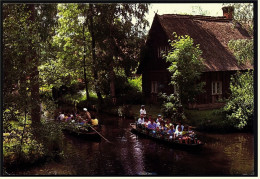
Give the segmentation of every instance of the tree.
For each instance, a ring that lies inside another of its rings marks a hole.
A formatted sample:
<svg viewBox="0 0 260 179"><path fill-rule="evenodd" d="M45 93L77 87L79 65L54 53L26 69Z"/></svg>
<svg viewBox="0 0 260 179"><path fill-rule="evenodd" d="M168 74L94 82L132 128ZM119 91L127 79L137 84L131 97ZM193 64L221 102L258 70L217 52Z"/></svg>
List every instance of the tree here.
<svg viewBox="0 0 260 179"><path fill-rule="evenodd" d="M89 100L89 86L92 80L91 66L92 66L91 62L89 57L91 53L90 50L90 35L87 29L85 22L86 15L85 11L89 7L84 4L58 4L58 25L56 33L53 39L53 44L57 49L57 54L55 58L43 66L48 67L56 67L49 72L56 74L53 76L51 76L50 82L55 86L67 85L68 86L72 83L78 83L77 79L84 79L87 100ZM65 78L68 81L64 81Z"/></svg>
<svg viewBox="0 0 260 179"><path fill-rule="evenodd" d="M104 76L110 81L110 97L115 98L116 96L115 86L116 72L114 71L123 70L126 76L129 76L131 71L136 67L137 63L137 55L139 52L139 44L144 43L143 36L143 31L147 25L147 22L144 18L145 14L148 10L148 4L129 4L115 3L113 4L94 4L90 6L89 25L89 29L91 33L93 44L92 49L92 55L95 54L93 57L95 62L95 69L99 71L97 75L99 80ZM132 20L135 19L136 23L134 25Z"/></svg>
<svg viewBox="0 0 260 179"><path fill-rule="evenodd" d="M36 54L36 50L38 46L35 40L40 37L36 33L36 27L34 11L34 5L25 5L21 4L17 5L9 5L5 4L4 9L4 40L4 54L3 52L4 60L5 74L4 81L7 87L4 90L4 94L7 97L4 104L4 109L8 109L13 108L22 112L26 113L31 110L31 116L33 123L38 123L40 120L39 115L40 117L39 104L39 94L37 90L38 85L37 80L37 75L38 77L36 66L37 68ZM17 103L16 105L13 103Z"/></svg>
<svg viewBox="0 0 260 179"><path fill-rule="evenodd" d="M166 95L164 92L163 94L159 94L159 96L162 100L163 101L161 107L162 105L161 110L164 116L164 117L169 118L175 123L180 122L184 119L186 119L186 117L185 117L182 104L180 102L180 98L178 94L174 94Z"/></svg>
<svg viewBox="0 0 260 179"><path fill-rule="evenodd" d="M4 82L6 87L4 89L5 101L4 105L5 109L13 108L21 112L25 112L25 115L29 110L33 125L40 123L40 97L39 90L40 84L38 67L44 58L48 47L47 43L49 34L52 32L53 25L52 21L56 21L53 17L55 8L55 4L4 4L4 17L3 21L4 29L3 34L4 48L3 52L5 72L4 73Z"/></svg>
<svg viewBox="0 0 260 179"><path fill-rule="evenodd" d="M226 116L229 121L238 129L251 128L253 123L254 111L254 98L253 77L253 71L248 71L250 72L241 73L239 72L231 78L230 88L231 92L231 95L228 102L226 104L224 108L225 113L226 111Z"/></svg>
<svg viewBox="0 0 260 179"><path fill-rule="evenodd" d="M254 112L254 90L253 86L254 82L254 71L244 72L243 73L237 72L231 79L230 87L231 95L229 99L224 108L226 114L226 118L238 129L249 129L253 126ZM253 3L232 3L223 5L229 5L234 7L234 24L241 24L243 28L247 30L251 36L253 36L254 23L253 10ZM231 40L228 45L233 52L235 56L240 64L250 63L253 64L254 58L254 39L252 38L251 39L247 39Z"/></svg>
<svg viewBox="0 0 260 179"><path fill-rule="evenodd" d="M172 75L170 84L177 86L180 99L182 104L187 104L196 101L196 96L202 92L203 87L204 83L199 81L201 73L203 69L203 60L201 57L202 51L199 49L199 45L194 45L193 39L189 35L182 36L178 36L175 32L174 35L175 40L170 42L172 49L166 57L166 61L172 63L168 69Z"/></svg>
<svg viewBox="0 0 260 179"><path fill-rule="evenodd" d="M248 32L251 37L253 37L254 29L254 17L253 10L254 8L252 3L224 3L223 6L230 6L234 7L233 21L234 25L240 25ZM251 39L245 39L231 40L228 45L229 47L233 52L237 59L239 63L245 63L249 62L253 64L254 54L254 45L253 38L249 38Z"/></svg>
<svg viewBox="0 0 260 179"><path fill-rule="evenodd" d="M254 8L253 3L223 3L223 7L226 6L230 6L234 7L233 21L235 25L235 23L237 23L241 24L243 28L245 28L252 36L254 32L254 10L253 12Z"/></svg>

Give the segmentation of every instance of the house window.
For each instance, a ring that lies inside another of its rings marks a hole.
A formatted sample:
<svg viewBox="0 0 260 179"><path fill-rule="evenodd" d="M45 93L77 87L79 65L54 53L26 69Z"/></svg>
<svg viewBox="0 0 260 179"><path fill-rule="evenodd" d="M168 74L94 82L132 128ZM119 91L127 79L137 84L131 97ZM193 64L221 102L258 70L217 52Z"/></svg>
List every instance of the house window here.
<svg viewBox="0 0 260 179"><path fill-rule="evenodd" d="M221 94L222 94L222 82L220 81L214 81L216 82L212 82L212 95Z"/></svg>
<svg viewBox="0 0 260 179"><path fill-rule="evenodd" d="M152 81L151 86L151 93L158 93L158 85L157 81Z"/></svg>
<svg viewBox="0 0 260 179"><path fill-rule="evenodd" d="M168 46L160 46L162 47L158 47L157 51L157 55L159 59L160 58L164 55L168 55L167 54L170 49L170 47Z"/></svg>

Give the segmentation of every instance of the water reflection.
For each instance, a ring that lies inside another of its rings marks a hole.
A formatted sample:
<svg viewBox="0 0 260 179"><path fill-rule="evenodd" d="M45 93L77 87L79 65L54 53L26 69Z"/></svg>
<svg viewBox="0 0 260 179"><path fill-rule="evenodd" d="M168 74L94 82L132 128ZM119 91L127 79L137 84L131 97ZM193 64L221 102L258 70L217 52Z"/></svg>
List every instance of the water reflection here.
<svg viewBox="0 0 260 179"><path fill-rule="evenodd" d="M131 133L129 125L134 120L124 119L120 119L103 115L100 117L102 125L102 135L106 137L112 144L107 142L103 139L99 142L88 141L67 135L66 134L63 142L64 148L64 160L57 162L50 162L43 165L32 168L27 171L21 171L17 174L36 175L34 174L47 175L96 175L100 176L105 175L109 176L124 175L151 174L155 174L163 176L196 176L200 175L204 176L237 175L252 175L254 167L254 158L253 135L244 133L240 134L212 134L200 133L202 139L206 144L201 152L195 151L183 151L157 143L149 139L143 138Z"/></svg>

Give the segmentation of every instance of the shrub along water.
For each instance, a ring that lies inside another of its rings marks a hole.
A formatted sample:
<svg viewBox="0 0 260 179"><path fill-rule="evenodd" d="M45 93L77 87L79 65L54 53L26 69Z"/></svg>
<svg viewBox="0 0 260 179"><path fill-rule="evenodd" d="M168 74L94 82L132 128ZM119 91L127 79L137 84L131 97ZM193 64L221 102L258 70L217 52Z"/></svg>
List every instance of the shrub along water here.
<svg viewBox="0 0 260 179"><path fill-rule="evenodd" d="M12 122L8 130L5 130L3 134L3 152L4 166L7 172L11 167L13 172L17 168L29 166L34 164L38 161L43 161L47 159L52 159L56 160L63 156L62 145L62 137L63 137L60 125L53 123L44 122L41 126L36 129L32 129L30 120L24 125L19 124L19 122ZM37 130L41 135L36 138L33 134L33 130Z"/></svg>
<svg viewBox="0 0 260 179"><path fill-rule="evenodd" d="M41 125L37 126L31 126L32 122L30 116L25 110L24 114L13 108L5 109L3 116L3 155L4 167L7 171L10 169L14 170L23 167L29 166L34 164L39 161L43 161L47 159L57 159L62 157L62 136L61 126L55 123L51 123L45 118L49 118L53 117L53 112L56 107L50 96L47 92L42 95L43 102L42 107L43 112L42 114ZM35 130L39 135L35 136Z"/></svg>

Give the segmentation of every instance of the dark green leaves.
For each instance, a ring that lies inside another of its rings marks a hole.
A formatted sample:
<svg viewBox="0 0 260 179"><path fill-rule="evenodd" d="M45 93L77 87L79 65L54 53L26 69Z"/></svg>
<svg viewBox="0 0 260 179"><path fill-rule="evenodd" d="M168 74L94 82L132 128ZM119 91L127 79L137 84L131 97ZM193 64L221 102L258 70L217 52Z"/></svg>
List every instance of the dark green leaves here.
<svg viewBox="0 0 260 179"><path fill-rule="evenodd" d="M199 83L200 76L203 69L203 60L201 57L202 52L199 48L199 45L195 45L192 38L187 35L183 36L179 36L175 33L173 33L175 40L171 41L170 43L172 50L166 57L166 61L172 63L168 69L172 75L171 78L171 84L176 85L179 87L180 98L183 103L191 102L195 102L195 97L202 91L203 87L203 83Z"/></svg>

